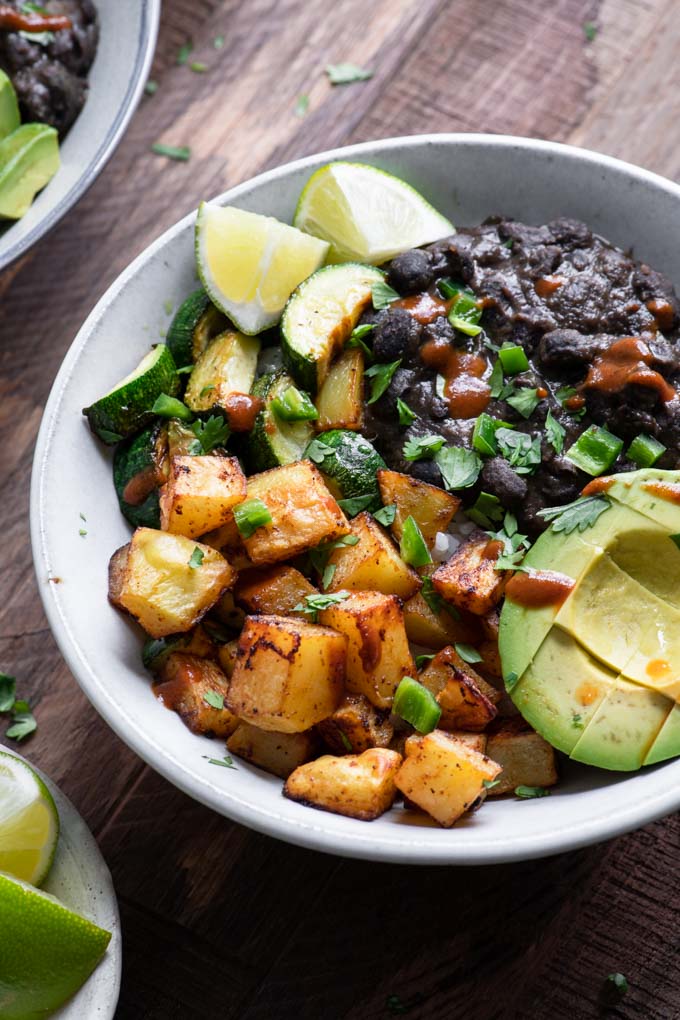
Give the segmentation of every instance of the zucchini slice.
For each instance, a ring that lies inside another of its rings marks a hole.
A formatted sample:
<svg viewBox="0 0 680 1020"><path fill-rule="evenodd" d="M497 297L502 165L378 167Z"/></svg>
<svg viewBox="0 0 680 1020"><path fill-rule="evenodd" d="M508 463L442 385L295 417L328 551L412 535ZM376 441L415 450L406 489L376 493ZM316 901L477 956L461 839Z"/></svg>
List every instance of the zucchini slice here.
<svg viewBox="0 0 680 1020"><path fill-rule="evenodd" d="M385 462L369 441L356 432L344 430L332 430L318 435L302 456L311 456L335 497L342 500L366 497L368 502L352 511L348 507L343 508L350 517L363 510L374 511L383 505L377 479L377 472L386 468Z"/></svg>
<svg viewBox="0 0 680 1020"><path fill-rule="evenodd" d="M345 350L333 363L317 397L316 404L319 416L315 426L320 431L343 429L360 431L363 424L364 362L363 352L357 348Z"/></svg>
<svg viewBox="0 0 680 1020"><path fill-rule="evenodd" d="M137 435L116 446L113 462L113 480L121 511L128 521L135 527L160 528L160 517L158 489L165 479L163 474L167 455L167 432L164 426L158 423L147 428Z"/></svg>
<svg viewBox="0 0 680 1020"><path fill-rule="evenodd" d="M158 344L145 356L134 371L123 379L110 391L83 411L93 432L107 444L112 445L138 431L155 418L152 409L157 398L162 394L176 396L180 388L180 380L173 357L165 344Z"/></svg>
<svg viewBox="0 0 680 1020"><path fill-rule="evenodd" d="M252 395L261 398L264 402L264 407L258 414L248 440L248 456L253 472L260 472L300 460L307 445L314 434L313 422L307 421L285 421L275 414L272 405L273 400L294 385L293 379L283 370L277 373L264 375L253 386Z"/></svg>
<svg viewBox="0 0 680 1020"><path fill-rule="evenodd" d="M231 397L249 395L255 378L260 347L259 339L234 331L226 331L215 338L199 357L190 376L185 395L185 403L193 412L204 412L216 407L229 414Z"/></svg>
<svg viewBox="0 0 680 1020"><path fill-rule="evenodd" d="M213 338L227 329L228 323L226 316L215 307L204 289L200 287L184 301L177 311L167 332L166 343L178 367L182 367L195 363Z"/></svg>
<svg viewBox="0 0 680 1020"><path fill-rule="evenodd" d="M372 289L375 284L384 280L384 273L375 267L353 263L323 267L298 286L291 296L284 310L281 322L282 344L284 363L298 384L313 395L317 393L325 379L334 356L342 349L364 310L371 300Z"/></svg>

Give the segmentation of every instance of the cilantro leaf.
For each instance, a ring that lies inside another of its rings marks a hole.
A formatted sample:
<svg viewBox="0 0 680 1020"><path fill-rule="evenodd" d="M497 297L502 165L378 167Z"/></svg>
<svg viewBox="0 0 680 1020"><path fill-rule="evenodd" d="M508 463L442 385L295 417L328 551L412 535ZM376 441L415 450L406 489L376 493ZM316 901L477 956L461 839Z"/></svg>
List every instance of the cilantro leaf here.
<svg viewBox="0 0 680 1020"><path fill-rule="evenodd" d="M363 375L372 380L371 387L371 395L367 403L372 404L376 402L385 392L388 388L395 373L401 364L401 359L394 362L386 364L376 364L367 369Z"/></svg>
<svg viewBox="0 0 680 1020"><path fill-rule="evenodd" d="M431 459L443 447L445 442L444 437L432 434L429 434L418 438L407 440L403 448L403 455L406 460L411 461L415 461L423 459Z"/></svg>
<svg viewBox="0 0 680 1020"><path fill-rule="evenodd" d="M301 118L305 116L309 108L309 94L301 94L297 100L294 109L294 115Z"/></svg>
<svg viewBox="0 0 680 1020"><path fill-rule="evenodd" d="M525 420L529 418L537 406L540 400L537 389L523 388L519 388L505 398L507 403L517 411Z"/></svg>
<svg viewBox="0 0 680 1020"><path fill-rule="evenodd" d="M272 522L272 516L266 504L258 498L251 498L235 506L233 510L234 518L240 535L245 539L250 538L256 530Z"/></svg>
<svg viewBox="0 0 680 1020"><path fill-rule="evenodd" d="M407 426L411 424L416 420L417 416L401 398L397 398L396 403L399 419L399 424L403 426Z"/></svg>
<svg viewBox="0 0 680 1020"><path fill-rule="evenodd" d="M334 448L318 439L313 439L308 445L305 451L305 457L311 460L318 465L322 464L326 457L334 453Z"/></svg>
<svg viewBox="0 0 680 1020"><path fill-rule="evenodd" d="M557 390L556 394L556 398L560 403L563 409L571 416L580 419L586 414L586 410L585 406L578 409L573 409L567 406L569 401L574 397L579 395L577 390L573 387L569 386L565 386Z"/></svg>
<svg viewBox="0 0 680 1020"><path fill-rule="evenodd" d="M201 756L210 763L214 765L233 769L237 769L233 762L233 758L227 754L221 759L212 758L206 755Z"/></svg>
<svg viewBox="0 0 680 1020"><path fill-rule="evenodd" d="M420 594L432 612L436 615L446 611L454 619L460 619L460 615L456 607L445 601L436 589L430 577L425 575L422 579L422 585Z"/></svg>
<svg viewBox="0 0 680 1020"><path fill-rule="evenodd" d="M503 509L499 499L494 495L482 491L477 498L474 505L466 511L467 516L476 523L485 528L490 528L494 522L499 523L503 518Z"/></svg>
<svg viewBox="0 0 680 1020"><path fill-rule="evenodd" d="M4 735L8 738L19 742L37 730L37 723L33 715L27 702L23 701L15 701L12 709L11 724Z"/></svg>
<svg viewBox="0 0 680 1020"><path fill-rule="evenodd" d="M379 281L373 284L371 291L372 297L372 303L375 310L380 310L386 308L395 301L400 299L399 293L395 290L384 281Z"/></svg>
<svg viewBox="0 0 680 1020"><path fill-rule="evenodd" d="M509 429L501 428L496 431L495 436L499 451L518 475L533 473L541 463L541 445L540 436L533 437L526 433L517 432Z"/></svg>
<svg viewBox="0 0 680 1020"><path fill-rule="evenodd" d="M375 324L367 323L355 327L345 345L345 348L358 348L362 350L366 359L370 364L373 360L373 352L363 339L375 328Z"/></svg>
<svg viewBox="0 0 680 1020"><path fill-rule="evenodd" d="M422 669L425 665L429 664L435 656L434 653L426 653L415 656L415 665L418 670Z"/></svg>
<svg viewBox="0 0 680 1020"><path fill-rule="evenodd" d="M0 671L0 712L10 712L15 702L16 694L16 679L12 676Z"/></svg>
<svg viewBox="0 0 680 1020"><path fill-rule="evenodd" d="M343 511L350 517L354 517L361 512L367 509L376 499L375 493L368 493L368 494L337 500L338 504Z"/></svg>
<svg viewBox="0 0 680 1020"><path fill-rule="evenodd" d="M493 780L482 780L482 784L486 790L491 789L500 784L500 779L495 779Z"/></svg>
<svg viewBox="0 0 680 1020"><path fill-rule="evenodd" d="M336 64L328 64L325 70L331 85L343 85L368 80L373 76L373 72L359 66L350 62L344 62Z"/></svg>
<svg viewBox="0 0 680 1020"><path fill-rule="evenodd" d="M322 580L322 587L325 592L332 582L334 576L337 568L335 564L328 564L323 571Z"/></svg>
<svg viewBox="0 0 680 1020"><path fill-rule="evenodd" d="M375 520L387 528L389 526L394 522L397 508L395 503L383 507L375 512L373 515Z"/></svg>
<svg viewBox="0 0 680 1020"><path fill-rule="evenodd" d="M564 446L564 440L566 433L565 429L554 417L551 410L549 410L546 419L545 424L546 434L548 441L552 446L556 453L560 454Z"/></svg>
<svg viewBox="0 0 680 1020"><path fill-rule="evenodd" d="M198 420L191 424L190 428L196 437L202 454L210 454L215 448L225 446L230 434L230 430L225 420L220 416L212 415L205 422Z"/></svg>
<svg viewBox="0 0 680 1020"><path fill-rule="evenodd" d="M358 536L351 534L347 534L342 536L334 541L322 543L310 551L309 558L312 567L320 574L324 573L331 552L337 549L356 545L360 540Z"/></svg>
<svg viewBox="0 0 680 1020"><path fill-rule="evenodd" d="M514 789L515 796L521 799L529 799L543 797L550 795L550 790L540 786L533 786L519 785Z"/></svg>
<svg viewBox="0 0 680 1020"><path fill-rule="evenodd" d="M211 707L220 710L224 709L224 696L212 690L208 690L204 695L204 701Z"/></svg>
<svg viewBox="0 0 680 1020"><path fill-rule="evenodd" d="M446 489L453 490L470 487L475 484L481 470L482 464L481 460L475 452L461 447L445 447L435 454L434 459L440 470Z"/></svg>
<svg viewBox="0 0 680 1020"><path fill-rule="evenodd" d="M151 151L155 154L160 155L172 160L182 162L188 162L191 156L191 149L187 146L172 146L161 143L154 143L151 147Z"/></svg>
<svg viewBox="0 0 680 1020"><path fill-rule="evenodd" d="M188 566L193 569L197 569L202 565L205 555L203 551L197 546L194 549L188 562Z"/></svg>
<svg viewBox="0 0 680 1020"><path fill-rule="evenodd" d="M472 645L465 643L455 643L454 646L455 650L459 657L469 664L477 663L482 661L482 657L476 649Z"/></svg>
<svg viewBox="0 0 680 1020"><path fill-rule="evenodd" d="M551 522L551 529L556 532L563 532L566 536L577 530L581 533L587 528L592 526L603 513L611 507L611 501L605 496L589 496L579 498L571 503L558 507L544 508L536 513L545 520Z"/></svg>
<svg viewBox="0 0 680 1020"><path fill-rule="evenodd" d="M317 593L310 595L304 597L303 601L299 603L295 606L293 611L305 613L310 616L313 623L317 621L319 612L343 601L350 597L349 591L341 591L336 593L328 594Z"/></svg>

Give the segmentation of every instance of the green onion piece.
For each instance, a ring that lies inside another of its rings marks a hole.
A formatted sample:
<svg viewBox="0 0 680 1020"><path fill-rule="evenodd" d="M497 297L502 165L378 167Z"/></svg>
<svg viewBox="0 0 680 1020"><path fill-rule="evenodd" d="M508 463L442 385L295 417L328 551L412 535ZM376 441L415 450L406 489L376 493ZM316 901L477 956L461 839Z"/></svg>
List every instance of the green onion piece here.
<svg viewBox="0 0 680 1020"><path fill-rule="evenodd" d="M430 691L420 683L409 676L404 676L401 681L395 693L392 709L394 713L412 725L419 733L426 734L435 729L441 717L442 711L439 705Z"/></svg>
<svg viewBox="0 0 680 1020"><path fill-rule="evenodd" d="M641 433L632 442L626 452L627 458L635 463L642 468L647 468L652 466L656 463L667 448L651 436Z"/></svg>
<svg viewBox="0 0 680 1020"><path fill-rule="evenodd" d="M473 293L463 282L449 278L445 278L437 281L437 287L441 295L446 299L453 298L461 294L465 294L472 297Z"/></svg>
<svg viewBox="0 0 680 1020"><path fill-rule="evenodd" d="M415 567L425 566L433 562L429 550L417 523L411 515L404 521L400 546L400 554L405 563Z"/></svg>
<svg viewBox="0 0 680 1020"><path fill-rule="evenodd" d="M234 507L234 517L240 535L246 539L252 536L257 529L272 522L272 518L269 509L259 498L252 498L241 503Z"/></svg>
<svg viewBox="0 0 680 1020"><path fill-rule="evenodd" d="M478 325L468 322L465 320L454 315L449 315L449 321L452 327L472 337L476 336L482 332L482 328Z"/></svg>
<svg viewBox="0 0 680 1020"><path fill-rule="evenodd" d="M526 371L529 367L529 363L523 348L518 345L507 344L503 344L499 352L499 356L504 372L508 375L514 375Z"/></svg>
<svg viewBox="0 0 680 1020"><path fill-rule="evenodd" d="M476 418L472 439L472 444L473 448L483 455L490 456L494 456L498 451L498 447L495 434L498 429L505 428L513 428L513 426L506 422L495 418L486 413L482 413Z"/></svg>
<svg viewBox="0 0 680 1020"><path fill-rule="evenodd" d="M161 417L178 419L187 422L191 421L194 417L192 411L181 401L162 392L157 398L151 410L155 414Z"/></svg>
<svg viewBox="0 0 680 1020"><path fill-rule="evenodd" d="M284 420L293 422L297 421L314 420L318 419L318 412L308 394L294 386L289 386L281 395L274 398L271 405L276 415Z"/></svg>
<svg viewBox="0 0 680 1020"><path fill-rule="evenodd" d="M594 477L600 475L609 469L619 455L624 446L623 441L606 430L594 425L584 431L566 453L566 458L586 473Z"/></svg>

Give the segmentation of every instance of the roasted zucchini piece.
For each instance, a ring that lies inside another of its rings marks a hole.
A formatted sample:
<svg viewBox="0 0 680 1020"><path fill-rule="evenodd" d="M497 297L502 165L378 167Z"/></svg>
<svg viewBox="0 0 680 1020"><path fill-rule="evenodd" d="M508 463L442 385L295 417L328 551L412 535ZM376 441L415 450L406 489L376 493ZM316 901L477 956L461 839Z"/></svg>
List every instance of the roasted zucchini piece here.
<svg viewBox="0 0 680 1020"><path fill-rule="evenodd" d="M250 613L256 614L291 615L298 616L294 611L295 606L302 602L306 596L317 594L317 590L300 571L290 566L282 565L261 569L246 570L239 576L234 593L236 600Z"/></svg>
<svg viewBox="0 0 680 1020"><path fill-rule="evenodd" d="M161 394L176 396L180 388L180 380L173 357L165 344L156 344L142 360L134 371L124 378L110 391L83 411L88 420L91 429L105 444L114 444L138 431L154 419L153 407L156 400Z"/></svg>
<svg viewBox="0 0 680 1020"><path fill-rule="evenodd" d="M353 263L322 267L296 288L285 307L281 321L282 347L284 363L297 383L309 393L315 396L326 378L333 358L341 351L364 310L371 300L372 286L384 280L384 273L375 267Z"/></svg>
<svg viewBox="0 0 680 1020"><path fill-rule="evenodd" d="M348 641L345 680L348 691L364 695L377 708L389 708L402 677L416 673L408 642L400 602L395 596L372 591L360 591L351 594L344 600L330 606L319 613L319 622L345 635Z"/></svg>
<svg viewBox="0 0 680 1020"><path fill-rule="evenodd" d="M467 610L476 615L482 616L489 613L500 601L507 581L508 572L495 570L498 553L493 546L501 544L492 542L484 532L474 532L454 553L447 562L441 565L432 575L432 583L445 600L462 610Z"/></svg>
<svg viewBox="0 0 680 1020"><path fill-rule="evenodd" d="M319 416L315 424L319 432L337 429L360 431L363 424L364 354L359 348L344 350L330 367L328 374L319 392L316 403Z"/></svg>
<svg viewBox="0 0 680 1020"><path fill-rule="evenodd" d="M272 519L270 523L258 528L251 536L242 538L245 549L254 565L269 564L292 558L326 541L332 540L350 532L349 523L325 484L321 475L311 462L305 460L290 464L253 476L248 480L247 499L259 499L267 507Z"/></svg>
<svg viewBox="0 0 680 1020"><path fill-rule="evenodd" d="M307 445L315 432L311 421L286 421L276 414L272 405L274 400L295 384L291 376L283 372L264 375L257 380L252 389L253 396L260 398L264 401L264 406L257 416L248 439L248 459L254 471L263 471L300 460Z"/></svg>
<svg viewBox="0 0 680 1020"><path fill-rule="evenodd" d="M165 427L157 423L146 428L142 432L119 444L115 449L113 463L113 480L121 511L128 521L135 527L160 528L159 486L163 484L167 467L167 433Z"/></svg>
<svg viewBox="0 0 680 1020"><path fill-rule="evenodd" d="M355 517L351 524L351 532L359 541L353 545L340 547L332 551L328 563L335 568L328 590L334 592L346 589L357 591L377 591L387 595L395 595L403 600L408 599L420 589L422 582L417 573L402 560L392 541L382 528L368 513L364 512Z"/></svg>
<svg viewBox="0 0 680 1020"><path fill-rule="evenodd" d="M154 693L165 706L179 714L186 726L194 733L204 735L212 734L219 737L226 737L233 733L239 723L239 719L224 706L229 684L223 672L215 662L182 652L173 652L164 660L154 686Z"/></svg>
<svg viewBox="0 0 680 1020"><path fill-rule="evenodd" d="M230 330L216 337L199 357L190 376L185 395L185 403L194 413L206 412L216 408L224 413L233 431L249 431L252 426L252 414L250 422L240 422L243 401L247 399L253 410L261 405L249 396L256 372L261 343L256 337L248 337L236 331Z"/></svg>
<svg viewBox="0 0 680 1020"><path fill-rule="evenodd" d="M349 753L360 754L372 747L388 747L393 737L394 730L390 721L388 712L379 710L364 695L347 693L333 714L318 724L317 729L324 742L335 755L343 755Z"/></svg>
<svg viewBox="0 0 680 1020"><path fill-rule="evenodd" d="M112 604L132 615L150 636L158 638L190 630L233 582L235 571L219 552L185 537L151 529L139 528L135 532L130 543L113 554L109 567L109 598Z"/></svg>
<svg viewBox="0 0 680 1020"><path fill-rule="evenodd" d="M438 487L424 482L405 474L387 469L378 470L378 482L383 505L396 505L396 514L391 530L398 542L402 537L404 521L410 516L415 520L429 548L433 547L437 533L446 531L460 505L460 499Z"/></svg>
<svg viewBox="0 0 680 1020"><path fill-rule="evenodd" d="M195 538L221 527L232 515L232 508L246 498L246 479L236 457L206 456L172 456L169 461L168 478L160 492L160 513L162 530Z"/></svg>
<svg viewBox="0 0 680 1020"><path fill-rule="evenodd" d="M396 796L395 777L401 763L401 757L397 752L384 748L372 748L359 755L347 755L340 757L326 755L299 767L289 776L284 786L284 795L291 799L313 807L365 821L370 821L380 816L391 807Z"/></svg>
<svg viewBox="0 0 680 1020"><path fill-rule="evenodd" d="M178 367L184 367L195 363L207 347L211 340L228 328L228 321L225 315L216 308L203 288L199 288L184 301L177 311L167 331L166 343Z"/></svg>
<svg viewBox="0 0 680 1020"><path fill-rule="evenodd" d="M437 729L422 737L411 737L406 743L406 757L395 778L396 785L408 801L427 813L444 827L450 827L468 810L484 799L486 792L485 782L494 781L502 768L489 758L475 750L468 743Z"/></svg>
<svg viewBox="0 0 680 1020"><path fill-rule="evenodd" d="M229 691L228 706L239 717L263 729L287 733L302 732L332 714L342 699L347 640L329 628L286 617L272 616L247 617L239 642L238 651Z"/></svg>
<svg viewBox="0 0 680 1020"><path fill-rule="evenodd" d="M317 465L330 489L338 499L345 500L365 496L367 500L359 509L373 511L382 506L376 474L385 466L385 462L369 441L355 432L337 429L319 434L304 452L304 456L312 458Z"/></svg>
<svg viewBox="0 0 680 1020"><path fill-rule="evenodd" d="M285 780L296 768L315 757L319 746L318 738L313 730L297 733L281 733L264 730L241 720L237 728L227 741L227 751L268 772Z"/></svg>

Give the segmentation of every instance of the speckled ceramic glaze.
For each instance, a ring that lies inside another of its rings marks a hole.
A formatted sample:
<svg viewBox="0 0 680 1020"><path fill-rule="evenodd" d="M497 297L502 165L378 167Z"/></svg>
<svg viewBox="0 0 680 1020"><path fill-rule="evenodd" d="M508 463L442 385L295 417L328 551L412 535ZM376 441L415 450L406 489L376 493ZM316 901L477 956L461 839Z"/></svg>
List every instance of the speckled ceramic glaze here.
<svg viewBox="0 0 680 1020"><path fill-rule="evenodd" d="M70 908L113 934L104 957L89 979L68 1003L51 1015L56 1020L110 1020L114 1017L120 989L122 958L121 930L117 903L109 870L90 831L71 803L49 779L29 761L8 748L3 749L26 761L39 774L48 787L55 801L61 822L60 837L52 868L43 888Z"/></svg>
<svg viewBox="0 0 680 1020"><path fill-rule="evenodd" d="M24 253L55 225L79 199L96 178L117 146L142 94L154 52L160 15L161 0L95 0L100 20L100 39L96 57L89 75L90 90L85 106L60 146L62 167L21 220L8 224L0 223L0 270Z"/></svg>
<svg viewBox="0 0 680 1020"><path fill-rule="evenodd" d="M129 529L119 512L111 481L111 454L92 438L80 410L131 370L167 326L166 301L175 306L196 286L193 253L193 215L173 227L131 264L100 301L74 341L53 387L37 444L32 485L31 526L37 578L47 615L64 657L85 693L119 736L159 772L191 796L243 824L294 843L341 855L415 863L474 864L538 857L604 840L680 807L680 760L625 776L568 763L561 784L549 798L520 802L509 799L494 801L450 830L439 829L424 819L418 825L398 807L375 822L366 823L310 809L282 798L280 781L238 760L236 769L216 768L204 756L221 752L220 743L195 736L154 698L140 660L141 636L136 627L107 603L107 563L113 551L129 540ZM680 282L680 247L677 242L680 187L640 169L594 153L555 144L500 136L433 135L368 143L308 158L265 174L226 193L219 200L290 221L302 185L317 167L336 158L367 161L404 177L455 223L473 224L496 212L536 224L561 215L580 218L619 246L633 246L636 255ZM87 517L87 537L79 537L81 511Z"/></svg>

